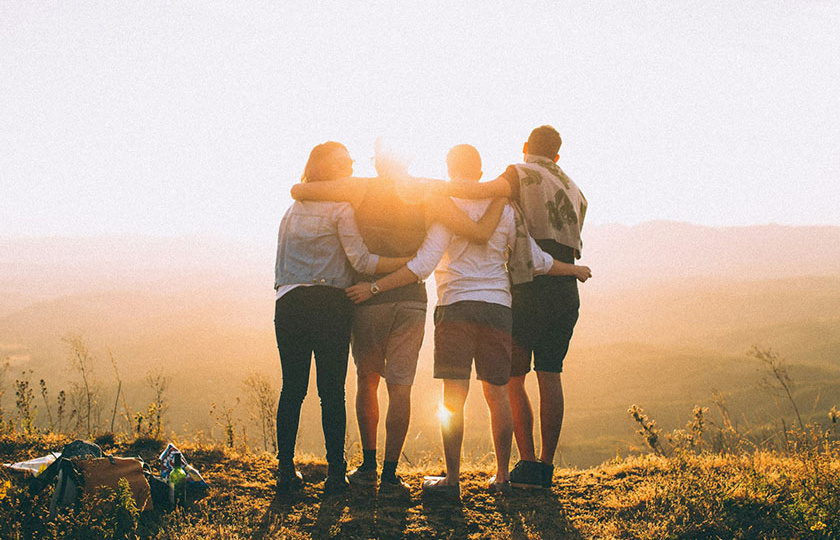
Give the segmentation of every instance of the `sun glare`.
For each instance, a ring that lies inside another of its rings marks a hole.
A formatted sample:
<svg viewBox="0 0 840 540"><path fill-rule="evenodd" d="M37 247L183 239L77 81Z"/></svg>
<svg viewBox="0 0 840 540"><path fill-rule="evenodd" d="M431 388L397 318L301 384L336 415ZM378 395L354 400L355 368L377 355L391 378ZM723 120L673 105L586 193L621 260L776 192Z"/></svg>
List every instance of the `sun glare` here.
<svg viewBox="0 0 840 540"><path fill-rule="evenodd" d="M437 415L440 421L443 426L448 426L452 416L452 412L448 409L441 403L438 408Z"/></svg>

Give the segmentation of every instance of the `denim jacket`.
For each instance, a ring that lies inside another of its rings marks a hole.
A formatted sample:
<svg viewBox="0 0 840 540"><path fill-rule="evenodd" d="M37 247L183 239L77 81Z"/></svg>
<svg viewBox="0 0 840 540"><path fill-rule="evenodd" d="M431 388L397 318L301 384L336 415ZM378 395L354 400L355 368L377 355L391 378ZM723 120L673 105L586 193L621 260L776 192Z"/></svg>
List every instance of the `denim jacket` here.
<svg viewBox="0 0 840 540"><path fill-rule="evenodd" d="M348 203L297 201L288 209L280 224L275 269L275 290L283 285L314 284L345 288L353 283L352 267L362 273L373 274L379 261L379 256L370 253L365 245L355 221L353 210Z"/></svg>

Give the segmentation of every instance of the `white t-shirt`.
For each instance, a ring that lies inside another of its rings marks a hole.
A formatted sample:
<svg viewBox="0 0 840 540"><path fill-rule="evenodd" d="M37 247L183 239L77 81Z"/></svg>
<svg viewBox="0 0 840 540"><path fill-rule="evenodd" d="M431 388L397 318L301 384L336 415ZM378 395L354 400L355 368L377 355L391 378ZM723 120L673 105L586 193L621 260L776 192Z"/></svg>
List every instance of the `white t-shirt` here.
<svg viewBox="0 0 840 540"><path fill-rule="evenodd" d="M437 284L438 305L449 305L459 301L472 300L511 306L510 283L506 266L508 258L508 246L513 246L516 230L513 210L510 205L506 205L496 229L486 244L477 244L452 233L437 222L430 228L424 241L414 258L407 265L409 270L421 279L426 279L434 270ZM474 221L478 221L490 205L491 199L472 200L452 198L456 205ZM534 240L530 239L535 275L547 274L553 263L552 257L539 248Z"/></svg>

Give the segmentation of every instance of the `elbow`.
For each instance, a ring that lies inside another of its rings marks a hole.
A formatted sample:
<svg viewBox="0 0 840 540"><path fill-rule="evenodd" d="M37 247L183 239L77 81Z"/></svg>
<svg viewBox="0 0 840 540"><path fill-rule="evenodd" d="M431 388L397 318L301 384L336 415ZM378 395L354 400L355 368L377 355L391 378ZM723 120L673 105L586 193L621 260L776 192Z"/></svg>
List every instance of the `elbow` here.
<svg viewBox="0 0 840 540"><path fill-rule="evenodd" d="M301 194L300 192L302 187L300 184L296 184L291 187L290 193L293 200L301 200Z"/></svg>
<svg viewBox="0 0 840 540"><path fill-rule="evenodd" d="M359 260L351 264L357 272L364 274L374 274L382 272L382 258L377 255L371 254L364 260Z"/></svg>

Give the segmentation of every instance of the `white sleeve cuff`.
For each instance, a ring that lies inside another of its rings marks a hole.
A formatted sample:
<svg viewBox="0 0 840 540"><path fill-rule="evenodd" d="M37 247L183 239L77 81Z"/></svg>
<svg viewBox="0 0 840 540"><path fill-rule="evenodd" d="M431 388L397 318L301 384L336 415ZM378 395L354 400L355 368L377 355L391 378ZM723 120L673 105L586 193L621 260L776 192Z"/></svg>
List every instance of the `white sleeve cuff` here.
<svg viewBox="0 0 840 540"><path fill-rule="evenodd" d="M545 275L551 270L554 260L551 256L540 248L533 238L529 238L530 242L532 260L533 264L533 270L535 275Z"/></svg>
<svg viewBox="0 0 840 540"><path fill-rule="evenodd" d="M369 254L367 258L367 264L365 268L362 273L373 275L380 260L380 256L375 254Z"/></svg>

